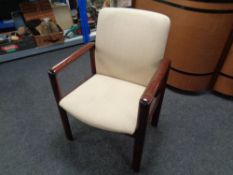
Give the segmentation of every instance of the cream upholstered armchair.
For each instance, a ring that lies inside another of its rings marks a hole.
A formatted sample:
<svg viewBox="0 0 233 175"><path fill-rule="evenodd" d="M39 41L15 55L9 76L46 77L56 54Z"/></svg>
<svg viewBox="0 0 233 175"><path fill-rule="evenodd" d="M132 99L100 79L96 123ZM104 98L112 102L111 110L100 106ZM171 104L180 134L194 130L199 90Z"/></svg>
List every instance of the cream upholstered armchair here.
<svg viewBox="0 0 233 175"><path fill-rule="evenodd" d="M132 166L135 171L139 171L147 122L150 118L152 125L157 126L161 106L166 84L170 62L168 59L163 59L166 44L170 25L170 21L167 16L157 13L141 10L117 8L105 8L100 11L97 27L96 42L87 44L50 69L49 75L66 135L68 139L72 140L73 138L67 116L65 111L81 121L91 126L113 132L121 133L133 136L134 140L133 162ZM77 59L89 50L90 52L91 68L94 75L63 98L60 92L56 75L59 72L65 67Z"/></svg>

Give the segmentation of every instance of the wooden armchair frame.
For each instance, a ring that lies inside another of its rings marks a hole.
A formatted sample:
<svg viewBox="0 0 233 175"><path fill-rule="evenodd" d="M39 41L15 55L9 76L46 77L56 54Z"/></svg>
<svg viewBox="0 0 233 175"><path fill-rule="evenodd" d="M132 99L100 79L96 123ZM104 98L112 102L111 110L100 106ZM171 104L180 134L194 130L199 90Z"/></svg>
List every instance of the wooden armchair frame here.
<svg viewBox="0 0 233 175"><path fill-rule="evenodd" d="M134 171L138 172L140 168L140 164L142 156L145 135L148 118L150 117L152 126L157 126L158 124L160 111L162 103L166 85L167 77L168 77L169 69L171 63L169 59L163 59L158 69L154 74L144 92L139 101L139 105L138 114L136 132L132 135L134 139L134 147L133 156L132 167ZM73 62L78 59L87 52L90 51L90 59L92 74L96 74L95 59L95 43L88 43L59 63L51 68L48 73L54 94L65 132L66 136L69 140L73 140L73 138L66 111L65 111L59 106L59 102L62 98L57 77L55 76L67 66Z"/></svg>

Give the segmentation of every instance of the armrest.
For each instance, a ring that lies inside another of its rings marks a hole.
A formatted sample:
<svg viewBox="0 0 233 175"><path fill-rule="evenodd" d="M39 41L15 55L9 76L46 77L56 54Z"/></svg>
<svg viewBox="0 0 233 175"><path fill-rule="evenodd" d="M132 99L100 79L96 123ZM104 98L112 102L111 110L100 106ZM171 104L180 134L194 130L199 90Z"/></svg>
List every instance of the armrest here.
<svg viewBox="0 0 233 175"><path fill-rule="evenodd" d="M50 71L51 73L55 74L59 72L68 65L73 62L79 58L88 51L95 48L95 44L93 43L89 43L83 46L78 50L74 52L69 56L65 59L60 62L51 68Z"/></svg>
<svg viewBox="0 0 233 175"><path fill-rule="evenodd" d="M95 72L95 63L94 54L93 50L95 49L95 44L93 43L89 43L85 45L78 50L74 52L69 56L65 59L51 68L48 73L52 87L53 91L57 104L57 106L59 102L62 97L62 96L59 85L58 80L56 74L62 70L67 66L79 58L88 51L90 50L91 52L91 62L92 72Z"/></svg>
<svg viewBox="0 0 233 175"><path fill-rule="evenodd" d="M169 59L163 59L160 64L160 65L158 69L154 74L145 90L140 100L140 103L147 105L150 105L152 103L153 99L157 94L163 81L166 81L166 79L169 69L171 62Z"/></svg>

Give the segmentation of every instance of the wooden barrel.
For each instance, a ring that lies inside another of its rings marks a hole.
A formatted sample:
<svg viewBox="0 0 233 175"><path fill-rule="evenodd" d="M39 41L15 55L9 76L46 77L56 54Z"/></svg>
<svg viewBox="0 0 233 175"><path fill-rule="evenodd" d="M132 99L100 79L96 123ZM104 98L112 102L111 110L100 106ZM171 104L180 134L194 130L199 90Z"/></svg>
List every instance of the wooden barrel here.
<svg viewBox="0 0 233 175"><path fill-rule="evenodd" d="M188 91L199 92L210 89L212 84L214 75L221 59L221 56L226 44L233 25L233 2L228 0L223 0L219 1L215 0L195 0L136 0L133 5L137 8L149 10L165 14L171 18L171 29L165 56L172 60L171 71L168 80L168 84L179 89Z"/></svg>
<svg viewBox="0 0 233 175"><path fill-rule="evenodd" d="M221 93L225 95L233 96L233 44L232 44L227 56L219 73L218 74L217 79L214 86L214 90Z"/></svg>

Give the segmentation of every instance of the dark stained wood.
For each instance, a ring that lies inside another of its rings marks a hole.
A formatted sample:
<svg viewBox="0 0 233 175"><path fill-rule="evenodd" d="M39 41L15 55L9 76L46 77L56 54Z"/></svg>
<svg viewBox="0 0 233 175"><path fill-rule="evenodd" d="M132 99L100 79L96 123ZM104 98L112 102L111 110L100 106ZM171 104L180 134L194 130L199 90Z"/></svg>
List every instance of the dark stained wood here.
<svg viewBox="0 0 233 175"><path fill-rule="evenodd" d="M91 48L90 51L90 58L91 66L92 74L96 74L96 70L95 57L95 46Z"/></svg>
<svg viewBox="0 0 233 175"><path fill-rule="evenodd" d="M69 140L73 140L73 138L70 126L66 112L59 106L59 101L61 100L62 96L62 94L61 94L56 74L62 70L67 66L79 58L88 51L90 51L91 60L91 64L92 72L95 73L95 61L94 54L95 44L93 43L88 43L82 47L77 51L73 53L65 59L56 65L51 68L48 73L49 75L50 80L57 105L59 111L63 126L66 136Z"/></svg>
<svg viewBox="0 0 233 175"><path fill-rule="evenodd" d="M95 63L94 52L95 44L93 43L88 43L82 47L77 51L73 53L68 57L56 65L51 68L49 72L48 71L49 76L53 91L56 101L57 105L61 118L63 126L66 136L69 140L73 140L73 138L70 126L66 112L59 106L59 101L60 101L62 97L59 86L58 81L56 75L59 72L64 68L79 58L88 51L90 51L91 58L91 62L92 72L95 73Z"/></svg>
<svg viewBox="0 0 233 175"><path fill-rule="evenodd" d="M154 110L157 112L152 121L158 121L160 109L162 104L163 96L165 90L165 86L168 74L169 68L171 63L169 59L163 59L158 69L154 74L149 83L141 98L140 97L139 108L138 113L137 126L136 130L134 134L135 139L134 142L134 147L133 158L132 167L137 173L140 169L140 166L142 157L144 142L148 117L149 117L151 104L154 98L155 97L159 96L158 101L159 99L159 104L157 107L158 109Z"/></svg>
<svg viewBox="0 0 233 175"><path fill-rule="evenodd" d="M60 90L56 76L56 74L50 71L48 72L49 76L53 91L56 101L57 105L59 111L63 126L67 139L72 140L73 140L73 138L70 126L66 112L59 106L59 102L61 98L61 94Z"/></svg>
<svg viewBox="0 0 233 175"><path fill-rule="evenodd" d="M145 100L149 104L151 104L154 98L157 94L159 89L162 85L163 80L166 76L170 66L171 62L169 59L163 59L158 69L154 74L142 96L141 99Z"/></svg>
<svg viewBox="0 0 233 175"><path fill-rule="evenodd" d="M152 126L156 126L157 127L159 120L160 113L162 104L165 91L166 87L167 80L169 72L169 69L168 69L164 78L161 83L161 87L158 94L157 98L154 99L157 100L156 107L155 105L154 113L152 115L152 119L151 124Z"/></svg>
<svg viewBox="0 0 233 175"><path fill-rule="evenodd" d="M58 73L59 72L65 67L73 62L78 59L88 51L89 51L95 47L95 44L93 43L89 43L85 45L78 50L74 52L69 56L65 59L56 65L51 68L51 71L55 73Z"/></svg>
<svg viewBox="0 0 233 175"><path fill-rule="evenodd" d="M162 90L161 88L161 91L158 96L157 99L157 101L153 111L151 122L151 125L157 127L159 119L161 108L162 104L165 91L165 89L166 85Z"/></svg>
<svg viewBox="0 0 233 175"><path fill-rule="evenodd" d="M150 106L145 99L141 99L139 105L138 118L138 122L137 129L136 129L134 137L135 137L134 144L133 156L132 167L135 172L139 172L140 168L140 167L142 156L144 144L146 130L147 120L148 120L149 108Z"/></svg>
<svg viewBox="0 0 233 175"><path fill-rule="evenodd" d="M132 168L137 172L139 171L142 157L146 128L149 114L152 100L153 101L154 97L158 98L158 104L156 107L156 114L153 116L157 117L154 120L158 121L159 114L162 103L165 86L169 69L171 62L169 59L163 59L158 69L152 77L139 102L138 117L137 125L135 133L130 136L134 138L134 148L133 155ZM79 50L75 52L65 59L50 69L49 74L50 79L54 94L57 104L63 125L66 135L69 140L72 140L73 138L69 123L66 112L59 106L59 101L61 100L62 96L59 89L58 81L56 75L59 72L68 65L75 61L81 56L88 51L90 51L90 57L92 72L94 74L96 73L95 60L95 45L92 43L86 45Z"/></svg>
<svg viewBox="0 0 233 175"><path fill-rule="evenodd" d="M132 0L132 7L135 8L136 6L136 0Z"/></svg>
<svg viewBox="0 0 233 175"><path fill-rule="evenodd" d="M67 137L67 139L72 141L73 139L73 137L71 129L68 118L66 111L64 111L58 104L58 108L62 122L66 137Z"/></svg>

